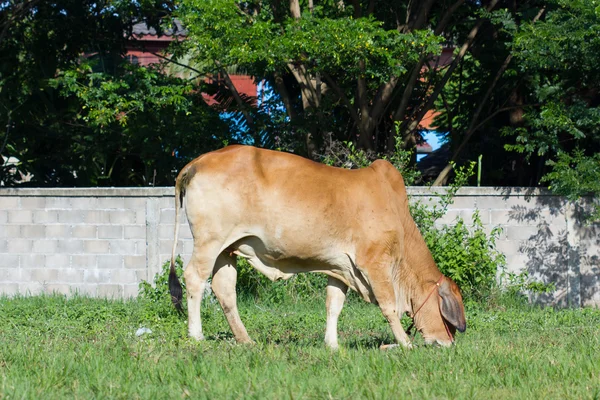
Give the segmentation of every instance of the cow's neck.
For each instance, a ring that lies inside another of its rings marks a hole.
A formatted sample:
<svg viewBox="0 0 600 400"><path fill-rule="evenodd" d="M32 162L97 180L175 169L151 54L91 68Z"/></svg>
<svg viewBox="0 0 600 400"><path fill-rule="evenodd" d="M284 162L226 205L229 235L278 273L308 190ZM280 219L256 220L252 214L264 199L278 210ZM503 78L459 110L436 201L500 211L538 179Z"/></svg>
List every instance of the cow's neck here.
<svg viewBox="0 0 600 400"><path fill-rule="evenodd" d="M406 262L404 267L409 277L404 283L406 286L405 292L407 297L407 311L413 313L425 299L430 291L432 286L439 280L441 273L438 268L429 249L415 224L411 221L414 228L405 230L405 241L404 245Z"/></svg>

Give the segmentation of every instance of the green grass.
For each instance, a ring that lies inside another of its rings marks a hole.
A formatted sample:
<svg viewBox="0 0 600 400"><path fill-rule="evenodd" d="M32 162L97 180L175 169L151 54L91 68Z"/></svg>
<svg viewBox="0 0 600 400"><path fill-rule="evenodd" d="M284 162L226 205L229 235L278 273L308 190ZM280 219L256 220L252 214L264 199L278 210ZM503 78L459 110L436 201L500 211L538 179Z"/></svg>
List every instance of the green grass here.
<svg viewBox="0 0 600 400"><path fill-rule="evenodd" d="M205 398L217 399L244 398L372 399L389 398L600 398L600 309L555 310L512 306L488 310L478 307L469 307L467 332L458 336L457 345L450 348L418 347L412 350L396 349L385 353L377 349L380 344L392 342L391 332L377 308L352 299L346 306L340 319L340 352L329 352L322 343L325 323L324 297L275 305L247 300L240 302L240 313L257 346L236 346L219 306L210 300L203 303L203 327L208 340L197 343L186 338L186 321L174 315L165 304L156 305L142 301L111 301L76 297L69 299L57 297L0 298L0 399L43 398ZM153 333L136 338L135 331L142 326L152 329Z"/></svg>

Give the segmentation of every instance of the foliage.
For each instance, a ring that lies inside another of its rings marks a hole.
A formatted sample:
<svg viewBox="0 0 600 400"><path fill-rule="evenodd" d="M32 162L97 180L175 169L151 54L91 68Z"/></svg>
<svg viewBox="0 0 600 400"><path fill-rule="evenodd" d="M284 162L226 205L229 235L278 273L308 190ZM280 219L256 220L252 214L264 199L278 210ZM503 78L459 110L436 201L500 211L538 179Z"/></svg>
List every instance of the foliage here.
<svg viewBox="0 0 600 400"><path fill-rule="evenodd" d="M217 148L222 137L227 135L226 125L220 121L218 113L208 107L202 99L200 86L165 76L160 70L128 65L122 57L128 45L132 46L132 25L141 20L161 32L161 20L169 15L173 5L169 2L151 0L138 2L112 0L103 2L72 0L51 1L2 2L0 24L0 126L10 126L0 134L0 154L18 159L19 172L32 175L31 186L140 186L172 183L175 170L200 153ZM20 178L5 164L0 170L0 180L5 185L16 185Z"/></svg>
<svg viewBox="0 0 600 400"><path fill-rule="evenodd" d="M521 153L529 158L537 156L544 160L547 168L540 181L547 184L555 193L568 196L572 200L585 196L600 194L600 160L597 155L600 148L600 57L600 18L597 1L578 0L572 1L557 0L549 2L549 9L544 19L535 24L525 24L513 39L514 54L518 62L519 73L531 88L527 103L536 105L524 108L524 126L504 129L504 133L513 135L515 143L505 145L507 149ZM596 208L596 218L600 218L600 208Z"/></svg>
<svg viewBox="0 0 600 400"><path fill-rule="evenodd" d="M389 161L397 170L401 171L406 186L414 185L420 178L420 173L411 163L413 152L402 148L402 139L396 135L394 151L387 154L378 154L373 151L357 148L353 142L347 142L331 141L325 148L325 154L320 156L320 161L327 165L343 168L352 169L368 167L374 161L379 158Z"/></svg>
<svg viewBox="0 0 600 400"><path fill-rule="evenodd" d="M419 70L426 61L433 61L440 50L441 37L426 23L399 25L400 21L416 19L419 12L433 20L449 8L446 4L437 6L431 12L405 4L385 1L370 10L364 5L355 2L352 6L334 2L318 4L309 10L305 2L297 2L299 13L294 8L294 1L288 4L270 0L261 2L239 3L232 0L183 0L176 13L189 30L188 40L179 47L180 57L189 57L190 53L213 75L224 74L226 68L235 66L258 78L266 80L273 91L272 98L279 101L279 109L285 110L288 119L281 119L278 125L267 126L261 134L281 137L281 131L293 131L297 145L302 143L309 148L295 150L312 156L310 147L323 145L331 135L334 140L356 142L361 149L393 152L394 121L404 122L399 115L418 104L419 99L411 99L408 92L403 94L406 82L425 87L430 83L419 84L427 78L410 72L414 69ZM472 12L482 7L469 5Z"/></svg>
<svg viewBox="0 0 600 400"><path fill-rule="evenodd" d="M152 284L147 281L142 280L139 285L138 298L143 301L147 302L153 306L157 311L164 312L168 314L172 314L176 313L171 300L169 289L168 281L170 270L170 261L166 261L161 267L161 270L154 276ZM178 255L175 260L175 264L176 272L182 286L183 300L183 308L186 309L185 302L186 304L186 287L184 278L183 280L183 259Z"/></svg>
<svg viewBox="0 0 600 400"><path fill-rule="evenodd" d="M490 295L492 289L496 284L497 271L505 265L505 256L495 248L496 241L502 229L498 227L494 228L489 235L485 231L478 212L476 210L472 217L472 226L468 227L462 218L457 219L456 224L443 226L435 235L429 235L425 238L431 243L433 255L440 270L446 275L450 277L458 284L466 299L480 300Z"/></svg>
<svg viewBox="0 0 600 400"><path fill-rule="evenodd" d="M389 398L391 393L406 393L418 398L542 398L547 399L592 398L600 393L600 364L599 309L558 309L500 305L496 308L480 307L467 309L468 327L465 333L457 335L457 345L449 348L417 347L409 351L398 349L386 352L378 351L378 345L392 341L391 330L378 308L360 301L348 302L342 312L339 324L341 350L333 353L324 347L323 338L325 324L324 293L317 297L279 305L258 305L252 300L241 300L239 306L241 317L256 346L234 346L232 334L218 304L206 302L202 310L203 328L208 340L198 343L186 337L186 321L168 318L157 320L147 319L145 302L139 299L127 301L55 296L0 298L0 397L32 399L87 398L229 398L233 397L275 399L294 397L313 398ZM152 333L136 337L135 332L141 327L151 328Z"/></svg>
<svg viewBox="0 0 600 400"><path fill-rule="evenodd" d="M72 137L73 141L69 153L75 155L81 164L68 166L77 175L70 180L99 186L112 185L146 186L151 185L167 185L172 183L179 168L199 154L218 147L225 125L219 118L217 113L205 104L198 86L178 78L166 76L155 68L136 66L124 63L110 73L94 71L91 65L82 62L77 69L64 71L49 81L49 85L71 103L65 117L81 128Z"/></svg>

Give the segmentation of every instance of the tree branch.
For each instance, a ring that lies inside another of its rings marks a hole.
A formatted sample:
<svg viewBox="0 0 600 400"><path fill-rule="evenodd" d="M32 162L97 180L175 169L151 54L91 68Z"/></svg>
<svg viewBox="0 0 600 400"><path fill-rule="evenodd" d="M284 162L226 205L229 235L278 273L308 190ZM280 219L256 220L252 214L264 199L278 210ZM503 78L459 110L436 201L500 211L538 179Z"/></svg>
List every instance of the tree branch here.
<svg viewBox="0 0 600 400"><path fill-rule="evenodd" d="M297 116L294 110L289 93L285 85L283 78L279 72L275 72L274 76L275 78L274 80L285 107L286 107L286 111L291 121L295 121Z"/></svg>
<svg viewBox="0 0 600 400"><path fill-rule="evenodd" d="M483 109L483 108L501 77L505 72L513 57L511 52L506 58L499 69L480 102L472 118L466 133L461 143L454 153L451 159L451 162L457 161L456 160L467 143L475 132L488 121L500 112L518 108L523 108L523 105L514 106L501 108L497 110L477 125L476 124ZM449 163L440 173L432 185L438 186L444 182L451 169L451 164ZM545 12L546 7L542 7L533 19L532 23L537 22Z"/></svg>
<svg viewBox="0 0 600 400"><path fill-rule="evenodd" d="M299 0L289 0L290 11L292 18L293 18L297 20L301 18L301 12L300 7Z"/></svg>
<svg viewBox="0 0 600 400"><path fill-rule="evenodd" d="M357 126L360 122L357 111L355 107L349 100L341 88L337 84L327 73L323 73L323 77L340 98L349 110L352 119Z"/></svg>
<svg viewBox="0 0 600 400"><path fill-rule="evenodd" d="M424 116L432 107L435 101L451 76L454 70L462 60L466 53L473 43L479 31L485 20L486 19L480 19L469 33L459 52L452 62L442 78L435 87L432 93L424 107L422 107L414 121L411 122L411 130L418 125ZM495 7L499 0L492 0L486 9L490 11ZM403 121L400 131L405 133L409 121Z"/></svg>
<svg viewBox="0 0 600 400"><path fill-rule="evenodd" d="M214 62L220 70L220 72L223 76L225 84L232 94L233 97L245 118L248 125L249 131L253 134L256 144L260 143L259 142L258 134L255 129L254 122L252 115L248 112L246 104L243 101L237 89L234 85L229 75L225 69L218 60Z"/></svg>

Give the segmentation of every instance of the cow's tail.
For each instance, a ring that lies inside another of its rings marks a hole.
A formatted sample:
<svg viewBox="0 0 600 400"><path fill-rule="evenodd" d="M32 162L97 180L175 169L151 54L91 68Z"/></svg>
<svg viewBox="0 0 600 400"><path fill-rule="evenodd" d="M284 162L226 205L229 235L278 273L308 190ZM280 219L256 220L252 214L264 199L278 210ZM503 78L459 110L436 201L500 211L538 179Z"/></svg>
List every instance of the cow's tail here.
<svg viewBox="0 0 600 400"><path fill-rule="evenodd" d="M169 289L172 301L174 305L179 312L183 312L182 303L183 298L182 291L182 287L176 272L175 263L175 255L178 242L179 226L179 217L180 211L183 206L183 201L185 196L187 185L193 173L187 165L177 178L175 186L175 217L174 240L171 257L169 279Z"/></svg>

